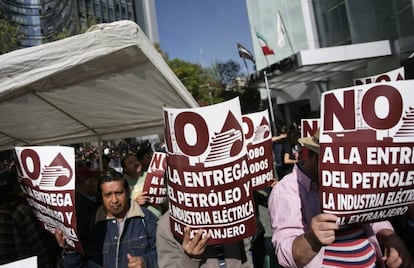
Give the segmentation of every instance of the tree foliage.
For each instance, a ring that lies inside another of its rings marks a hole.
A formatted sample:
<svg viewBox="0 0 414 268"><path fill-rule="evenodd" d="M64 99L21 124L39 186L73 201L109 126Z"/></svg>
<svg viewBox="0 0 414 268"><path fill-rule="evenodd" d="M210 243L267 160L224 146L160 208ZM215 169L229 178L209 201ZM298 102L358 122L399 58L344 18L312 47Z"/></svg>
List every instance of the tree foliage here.
<svg viewBox="0 0 414 268"><path fill-rule="evenodd" d="M166 62L168 62L169 58L168 53L167 53L161 49L160 43L153 43L154 47L161 55Z"/></svg>
<svg viewBox="0 0 414 268"><path fill-rule="evenodd" d="M217 61L213 64L212 68L217 80L221 82L222 84L227 85L231 84L234 80L236 77L240 76L240 64L233 60L229 60L225 62L221 61Z"/></svg>
<svg viewBox="0 0 414 268"><path fill-rule="evenodd" d="M220 83L210 74L208 69L203 68L201 65L192 63L179 59L175 59L171 60L168 60L168 64L173 71L180 80L189 91L196 100L201 104L211 104L220 102L223 100L219 98L220 92Z"/></svg>
<svg viewBox="0 0 414 268"><path fill-rule="evenodd" d="M79 29L75 30L75 32L72 32L65 27L60 31L54 34L54 35L50 41L54 41L63 39L74 35L75 34L79 34L87 32L90 27L99 23L99 19L90 14L83 12L81 16L87 19L82 23L78 18L77 23L79 25ZM43 41L48 42L48 39Z"/></svg>
<svg viewBox="0 0 414 268"><path fill-rule="evenodd" d="M81 27L81 31L79 32L83 33L86 32L89 28L90 27L93 25L95 25L99 23L99 19L91 14L85 14L86 20L86 25L84 25L85 26L87 27L83 27L83 26L82 24Z"/></svg>
<svg viewBox="0 0 414 268"><path fill-rule="evenodd" d="M243 113L249 113L259 111L261 102L259 91L255 88L242 88L241 91L225 90L227 86L234 86L234 81L240 74L240 65L236 62L232 60L225 62L216 61L211 68L203 68L201 65L188 62L180 59L168 60L168 56L162 52L158 46L157 48L167 61L170 67L176 75L197 101L202 105L214 104L237 97L239 96Z"/></svg>
<svg viewBox="0 0 414 268"><path fill-rule="evenodd" d="M19 41L22 36L19 32L19 27L17 24L9 22L2 14L2 12L0 9L0 54L3 54L14 50L18 48Z"/></svg>
<svg viewBox="0 0 414 268"><path fill-rule="evenodd" d="M260 93L258 89L256 88L250 88L248 86L240 96L241 107L242 113L251 113L259 111L261 103Z"/></svg>
<svg viewBox="0 0 414 268"><path fill-rule="evenodd" d="M53 36L50 41L54 41L59 40L72 36L72 34L65 28L63 29L59 32L58 32L55 34ZM47 40L43 40L44 43L46 43L49 41Z"/></svg>

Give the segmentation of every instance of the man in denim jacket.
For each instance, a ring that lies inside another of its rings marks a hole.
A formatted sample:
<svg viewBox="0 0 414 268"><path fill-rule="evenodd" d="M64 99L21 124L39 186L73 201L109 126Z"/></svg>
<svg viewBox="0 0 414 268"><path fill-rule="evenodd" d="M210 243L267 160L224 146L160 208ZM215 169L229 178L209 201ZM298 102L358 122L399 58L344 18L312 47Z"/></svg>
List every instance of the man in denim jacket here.
<svg viewBox="0 0 414 268"><path fill-rule="evenodd" d="M60 246L65 248L63 255L64 267L153 267L157 267L156 241L156 230L158 218L148 210L140 207L137 203L129 198L129 190L128 183L124 179L122 174L114 171L109 171L100 177L98 184L99 193L103 204L97 211L91 222L87 232L80 234L82 244L85 251L85 257L74 251L67 251L63 235L59 230L56 234L56 238Z"/></svg>

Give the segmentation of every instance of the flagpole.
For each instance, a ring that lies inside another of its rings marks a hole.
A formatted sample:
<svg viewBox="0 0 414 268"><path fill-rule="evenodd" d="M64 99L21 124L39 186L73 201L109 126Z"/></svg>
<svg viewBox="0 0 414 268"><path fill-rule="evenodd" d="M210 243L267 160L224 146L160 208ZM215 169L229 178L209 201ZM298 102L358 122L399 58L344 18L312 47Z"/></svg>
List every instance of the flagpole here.
<svg viewBox="0 0 414 268"><path fill-rule="evenodd" d="M279 10L277 10L277 12L280 18L281 24L282 22L283 27L285 30L286 35L289 45L290 48L293 56L294 53L293 47L288 33L288 32L283 19Z"/></svg>
<svg viewBox="0 0 414 268"><path fill-rule="evenodd" d="M246 62L245 58L243 58L244 63L247 73L247 77L249 77L249 71L248 66Z"/></svg>
<svg viewBox="0 0 414 268"><path fill-rule="evenodd" d="M250 60L255 64L254 58L252 53L243 46L238 42L237 41L238 52L240 57L242 58L246 69L247 75L248 76L250 75L248 66L246 60L246 58Z"/></svg>
<svg viewBox="0 0 414 268"><path fill-rule="evenodd" d="M270 90L268 83L267 74L265 70L264 72L264 76L265 82L268 98L269 108L272 122L273 130L274 135L276 135L276 126L274 114L273 107L271 99Z"/></svg>
<svg viewBox="0 0 414 268"><path fill-rule="evenodd" d="M260 49L262 49L261 46L261 45L257 36L257 29L255 28L253 28L256 33L256 39ZM266 55L263 54L263 55L265 59L267 64L267 68L271 69L269 68L270 66L269 62L268 60L266 56Z"/></svg>
<svg viewBox="0 0 414 268"><path fill-rule="evenodd" d="M268 98L268 102L271 118L272 123L271 125L273 128L273 133L275 133L277 132L275 120L274 114L273 107L271 99L270 90L269 88L267 76L266 69L262 72L264 72L264 74L266 89ZM266 55L263 55L265 58L267 65L267 69L271 70L270 69L270 65ZM259 47L261 47L261 45L258 39L259 38L256 38L259 44ZM257 36L257 31L254 27L254 29L256 33Z"/></svg>

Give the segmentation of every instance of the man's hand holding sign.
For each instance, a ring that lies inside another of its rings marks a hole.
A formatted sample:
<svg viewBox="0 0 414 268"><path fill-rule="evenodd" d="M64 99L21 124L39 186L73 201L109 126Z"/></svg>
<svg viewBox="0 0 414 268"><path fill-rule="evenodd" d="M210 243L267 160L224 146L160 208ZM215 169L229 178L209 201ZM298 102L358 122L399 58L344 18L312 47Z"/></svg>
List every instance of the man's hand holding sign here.
<svg viewBox="0 0 414 268"><path fill-rule="evenodd" d="M287 267L302 266L311 267L334 266L346 267L351 266L370 267L387 265L389 267L410 267L414 264L403 242L394 231L387 219L398 216L406 216L409 207L414 202L412 173L414 136L408 122L413 117L413 105L405 102L413 100L412 91L413 81L402 81L391 83L370 85L327 91L322 96L320 130L313 135L299 140L309 151L308 158L296 165L293 171L273 188L269 201L269 212L271 217L273 234L272 238L280 264Z"/></svg>
<svg viewBox="0 0 414 268"><path fill-rule="evenodd" d="M191 239L196 234L198 229L203 229L210 234L209 244L215 244L223 242L234 242L255 234L255 221L251 185L247 160L247 149L242 128L242 124L239 101L235 99L226 103L194 109L190 111L177 109L165 109L166 141L168 156L168 190L171 224L175 236L183 239L185 226L191 227ZM213 114L217 112L221 113L219 117Z"/></svg>
<svg viewBox="0 0 414 268"><path fill-rule="evenodd" d="M320 179L322 208L324 212L336 214L339 218L340 224L349 224L379 221L393 217L402 216L408 211L409 206L414 204L414 133L409 126L409 122L414 116L413 104L409 103L412 98L412 80L382 84L368 85L357 87L331 91L324 94L322 100L321 141L321 175Z"/></svg>
<svg viewBox="0 0 414 268"><path fill-rule="evenodd" d="M253 199L253 191L273 184L273 159L269 119L265 112L255 114L242 118L238 98L224 103L193 109L164 109L164 118L166 137L169 210L159 221L157 245L160 266L168 264L178 267L198 267L203 264L217 265L217 261L231 266L252 265L248 252L250 248L249 238L256 233L256 220ZM182 249L173 252L170 247L177 247L177 242ZM171 233L164 229L170 227Z"/></svg>
<svg viewBox="0 0 414 268"><path fill-rule="evenodd" d="M21 186L22 191L41 225L44 229L52 234L57 230L63 231L66 238L65 245L71 247L79 252L83 252L83 248L80 242L77 232L75 206L75 156L74 149L70 147L60 146L35 146L33 147L16 147L15 150L19 166L19 170Z"/></svg>

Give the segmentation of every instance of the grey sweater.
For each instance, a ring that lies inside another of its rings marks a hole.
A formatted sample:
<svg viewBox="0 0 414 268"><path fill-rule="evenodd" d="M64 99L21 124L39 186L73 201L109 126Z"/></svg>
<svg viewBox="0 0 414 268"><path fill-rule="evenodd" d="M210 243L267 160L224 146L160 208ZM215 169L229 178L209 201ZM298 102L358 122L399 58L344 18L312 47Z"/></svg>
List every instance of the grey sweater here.
<svg viewBox="0 0 414 268"><path fill-rule="evenodd" d="M205 262L201 259L195 259L188 256L184 251L180 242L175 239L170 229L170 224L169 213L168 211L160 217L157 228L157 237L156 242L159 268L180 268L184 267L189 268L196 268L200 267L205 268L214 267L219 267L218 260L217 258L211 258L204 256ZM243 239L247 260L243 264L240 258L225 258L227 268L251 268L253 265L250 251L250 239ZM226 244L225 249L232 255L233 255L240 251L237 243L235 244ZM215 251L209 246L205 250L205 255L210 255L210 253ZM236 250L232 250L233 247Z"/></svg>

